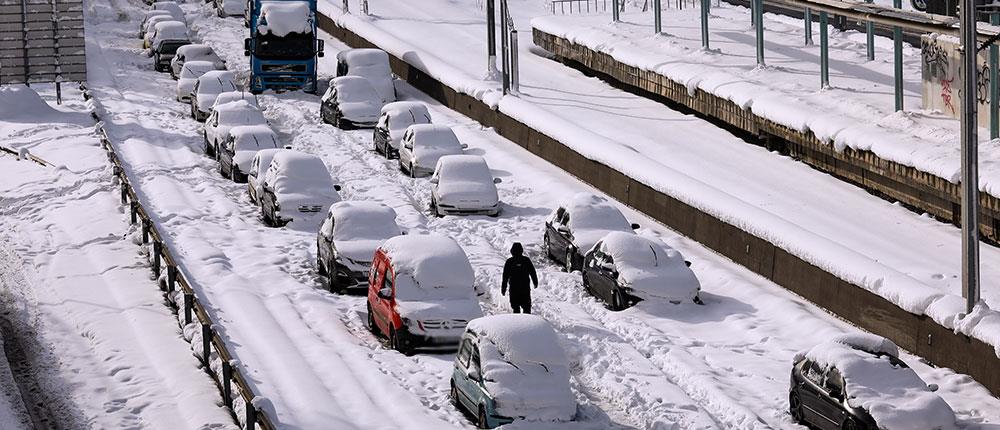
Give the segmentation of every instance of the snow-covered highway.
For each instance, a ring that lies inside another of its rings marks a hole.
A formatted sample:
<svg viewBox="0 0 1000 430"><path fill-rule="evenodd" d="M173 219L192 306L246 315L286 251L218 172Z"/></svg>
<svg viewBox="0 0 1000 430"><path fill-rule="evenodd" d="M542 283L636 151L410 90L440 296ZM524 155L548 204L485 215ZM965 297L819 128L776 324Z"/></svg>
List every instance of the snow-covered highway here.
<svg viewBox="0 0 1000 430"><path fill-rule="evenodd" d="M300 93L260 96L265 114L287 145L323 157L347 199L380 201L396 209L400 226L414 232L432 232L454 237L471 257L485 314L507 312L506 298L499 296L500 271L511 241L521 241L540 270L541 286L535 293L536 310L555 325L570 357L579 410L574 428L794 428L787 411L788 376L794 354L833 334L857 330L795 296L633 211L624 210L629 219L642 225L641 234L658 236L687 256L702 283L705 305L644 302L624 312L611 312L583 291L578 274L566 274L546 260L540 244L543 222L558 201L574 192L594 190L472 121L446 109L402 83L396 83L401 96L428 104L435 123L451 125L470 153L483 155L503 183L498 187L504 210L500 217L430 217L428 180L412 179L399 172L396 165L371 151L371 131L344 132L319 122L319 97ZM145 5L136 0L87 1L87 23L90 87L105 109L108 131L142 201L160 227L206 307L221 322L220 332L249 374L282 428L466 428L472 425L448 401L448 379L452 370L452 355L404 356L383 346L365 327L365 298L327 293L315 272L315 229L295 227L276 229L264 227L244 188L221 177L213 160L203 155L200 125L187 117L187 106L174 101L174 80L152 70L151 60L141 53L134 25ZM911 356L905 358L927 381L941 385L940 393L968 425L1000 419L1000 403L968 377L927 367ZM241 20L217 18L208 4L186 3L189 26L239 73L247 75ZM327 37L328 54L320 64L321 78L333 74L334 51L345 46Z"/></svg>

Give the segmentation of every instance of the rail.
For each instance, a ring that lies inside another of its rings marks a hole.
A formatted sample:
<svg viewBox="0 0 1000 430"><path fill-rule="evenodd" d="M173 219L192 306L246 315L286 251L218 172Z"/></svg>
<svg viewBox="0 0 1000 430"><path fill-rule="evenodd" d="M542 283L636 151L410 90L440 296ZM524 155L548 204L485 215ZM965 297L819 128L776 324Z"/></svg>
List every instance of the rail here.
<svg viewBox="0 0 1000 430"><path fill-rule="evenodd" d="M276 430L275 421L260 405L267 399L255 393L243 369L227 348L225 341L219 336L216 324L198 298L187 275L164 241L166 235L157 227L140 201L100 117L99 109L93 109L91 115L97 123L96 130L121 187L121 204L130 206L130 223L140 225L143 245L152 245L150 268L160 284L163 274L167 277L161 285L169 304L179 312L183 312L183 327L196 322L201 326L201 348L195 354L201 361L207 374L211 377L222 395L223 400L237 421L242 423L247 430ZM81 83L81 88L85 100L94 99L90 91ZM235 412L241 402L244 410L242 418ZM178 303L178 296L182 297L182 302Z"/></svg>
<svg viewBox="0 0 1000 430"><path fill-rule="evenodd" d="M550 9L552 14L560 13L561 14L574 14L574 5L576 8L576 13L581 13L604 12L608 10L608 0L550 0Z"/></svg>

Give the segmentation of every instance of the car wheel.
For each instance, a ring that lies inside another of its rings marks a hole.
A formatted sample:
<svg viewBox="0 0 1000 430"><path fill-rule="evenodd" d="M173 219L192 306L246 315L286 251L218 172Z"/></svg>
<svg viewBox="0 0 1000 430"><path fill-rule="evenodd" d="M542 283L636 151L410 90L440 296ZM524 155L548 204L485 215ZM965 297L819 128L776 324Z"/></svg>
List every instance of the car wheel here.
<svg viewBox="0 0 1000 430"><path fill-rule="evenodd" d="M219 165L219 169L220 175L224 177L225 178L231 178L231 175L227 173L227 172L224 165L225 164L220 162Z"/></svg>
<svg viewBox="0 0 1000 430"><path fill-rule="evenodd" d="M453 404L459 409L461 409L461 404L459 400L457 387L456 387L453 378L450 382L450 399Z"/></svg>
<svg viewBox="0 0 1000 430"><path fill-rule="evenodd" d="M612 292L611 302L610 307L611 305L611 310L616 311L620 311L624 309L624 303L621 291L616 288Z"/></svg>
<svg viewBox="0 0 1000 430"><path fill-rule="evenodd" d="M914 9L921 12L926 12L927 8L927 4L926 0L911 0L911 4Z"/></svg>
<svg viewBox="0 0 1000 430"><path fill-rule="evenodd" d="M482 429L489 429L485 408L482 406L480 406L478 411L477 428Z"/></svg>
<svg viewBox="0 0 1000 430"><path fill-rule="evenodd" d="M792 392L789 398L789 411L792 418L793 422L799 424L804 423L804 418L802 412L802 407L800 399L798 393Z"/></svg>
<svg viewBox="0 0 1000 430"><path fill-rule="evenodd" d="M367 306L367 315L368 313L367 321L369 330L375 335L379 335L379 329L376 323L374 318L373 311L369 303Z"/></svg>
<svg viewBox="0 0 1000 430"><path fill-rule="evenodd" d="M567 247L566 253L564 261L564 268L567 273L571 273L573 270L573 259L574 253L572 247Z"/></svg>
<svg viewBox="0 0 1000 430"><path fill-rule="evenodd" d="M410 177L412 178L416 178L414 167L413 163L411 162L409 165L408 172Z"/></svg>
<svg viewBox="0 0 1000 430"><path fill-rule="evenodd" d="M431 204L431 208L432 214L436 217L440 218L444 216L440 211L436 201L432 196Z"/></svg>
<svg viewBox="0 0 1000 430"><path fill-rule="evenodd" d="M842 428L842 430L860 430L861 428L858 424L854 419L849 418L843 423Z"/></svg>
<svg viewBox="0 0 1000 430"><path fill-rule="evenodd" d="M331 292L338 294L344 293L344 289L337 281L337 276L335 272L328 272L328 282L330 286Z"/></svg>
<svg viewBox="0 0 1000 430"><path fill-rule="evenodd" d="M395 329L390 327L389 340L390 348L408 356L410 355L410 351L404 347Z"/></svg>
<svg viewBox="0 0 1000 430"><path fill-rule="evenodd" d="M265 225L270 227L274 227L274 225L273 221L267 212L264 206L261 201L261 214Z"/></svg>
<svg viewBox="0 0 1000 430"><path fill-rule="evenodd" d="M325 276L327 275L327 271L323 263L321 258L317 257L317 264L318 272L320 276ZM317 255L319 255L319 250L317 246Z"/></svg>

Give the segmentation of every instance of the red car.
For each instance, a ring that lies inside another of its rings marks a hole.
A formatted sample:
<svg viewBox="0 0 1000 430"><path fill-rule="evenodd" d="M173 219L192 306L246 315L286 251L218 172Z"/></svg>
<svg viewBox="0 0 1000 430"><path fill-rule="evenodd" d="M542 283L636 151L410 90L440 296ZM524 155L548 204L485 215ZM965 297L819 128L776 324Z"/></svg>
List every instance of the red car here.
<svg viewBox="0 0 1000 430"><path fill-rule="evenodd" d="M459 245L449 237L432 235L407 235L388 238L375 252L370 272L367 306L369 328L374 334L386 336L392 349L408 354L417 349L455 351L469 321L482 316L474 285L475 277L467 256Z"/></svg>

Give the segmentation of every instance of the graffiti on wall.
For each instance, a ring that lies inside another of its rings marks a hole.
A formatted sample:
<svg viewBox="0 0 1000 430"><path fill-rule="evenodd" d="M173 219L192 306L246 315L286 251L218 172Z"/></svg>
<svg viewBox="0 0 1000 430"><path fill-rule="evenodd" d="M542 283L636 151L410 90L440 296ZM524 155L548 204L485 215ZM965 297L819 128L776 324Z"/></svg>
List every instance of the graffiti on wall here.
<svg viewBox="0 0 1000 430"><path fill-rule="evenodd" d="M921 39L922 100L924 109L937 110L952 117L958 117L962 94L961 60L958 41L948 36L934 36L924 35ZM990 67L981 53L978 58L976 90L973 96L977 99L980 124L988 125L988 108L990 89Z"/></svg>

